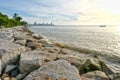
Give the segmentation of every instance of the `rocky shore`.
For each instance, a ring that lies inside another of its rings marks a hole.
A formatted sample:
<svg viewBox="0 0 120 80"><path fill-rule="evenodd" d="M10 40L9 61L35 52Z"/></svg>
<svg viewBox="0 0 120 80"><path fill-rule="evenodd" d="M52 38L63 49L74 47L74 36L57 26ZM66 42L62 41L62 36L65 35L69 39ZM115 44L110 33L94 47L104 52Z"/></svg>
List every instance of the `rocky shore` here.
<svg viewBox="0 0 120 80"><path fill-rule="evenodd" d="M95 55L86 54L71 50L70 49L59 46L59 44L53 44L44 39L43 37L37 34L30 31L27 27L20 26L18 27L10 28L6 28L0 31L0 79L3 80L120 80L120 74L118 73L113 72L109 66L103 62Z"/></svg>

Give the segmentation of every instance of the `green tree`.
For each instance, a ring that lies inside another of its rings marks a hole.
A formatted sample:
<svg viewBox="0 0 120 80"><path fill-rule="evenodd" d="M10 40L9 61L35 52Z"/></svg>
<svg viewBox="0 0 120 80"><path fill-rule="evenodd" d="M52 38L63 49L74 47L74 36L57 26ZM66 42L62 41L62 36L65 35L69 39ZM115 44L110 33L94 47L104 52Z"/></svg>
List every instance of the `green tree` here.
<svg viewBox="0 0 120 80"><path fill-rule="evenodd" d="M10 18L6 15L0 12L0 26L11 27L17 26L20 25L26 25L28 23L24 21L21 21L22 19L23 18L17 15L19 14L15 13L14 12L13 18Z"/></svg>

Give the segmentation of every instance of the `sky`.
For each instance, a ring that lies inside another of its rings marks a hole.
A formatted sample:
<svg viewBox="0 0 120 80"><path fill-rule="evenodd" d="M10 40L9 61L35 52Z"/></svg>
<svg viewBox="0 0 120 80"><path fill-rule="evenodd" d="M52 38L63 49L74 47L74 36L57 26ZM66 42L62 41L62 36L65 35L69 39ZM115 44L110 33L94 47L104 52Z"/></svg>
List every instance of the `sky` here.
<svg viewBox="0 0 120 80"><path fill-rule="evenodd" d="M120 0L0 0L0 12L2 12L10 16L10 17L15 13L17 13L24 18L22 19L26 21L29 23L40 22L40 23L45 22L49 22L47 23L53 22L54 24L63 25L76 25L85 24L83 25L90 24L119 24L120 26Z"/></svg>

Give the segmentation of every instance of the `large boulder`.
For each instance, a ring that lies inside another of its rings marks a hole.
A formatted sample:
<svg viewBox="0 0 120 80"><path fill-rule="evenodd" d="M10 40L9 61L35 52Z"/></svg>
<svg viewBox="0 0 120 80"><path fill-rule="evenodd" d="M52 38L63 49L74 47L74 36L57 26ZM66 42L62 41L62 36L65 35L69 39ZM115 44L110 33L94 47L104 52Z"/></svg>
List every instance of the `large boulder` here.
<svg viewBox="0 0 120 80"><path fill-rule="evenodd" d="M29 51L25 53L22 53L20 57L20 64L19 68L21 73L23 73L28 72L28 73L36 69L37 69L44 64L44 62L56 59L57 55L58 54L53 53L49 53L44 51L35 50L33 51Z"/></svg>
<svg viewBox="0 0 120 80"><path fill-rule="evenodd" d="M104 72L100 71L91 71L93 72L89 72L85 74L81 75L82 79L85 80L110 80L106 74Z"/></svg>
<svg viewBox="0 0 120 80"><path fill-rule="evenodd" d="M82 80L80 77L79 72L76 67L71 65L68 61L61 59L60 60L54 61L49 62L44 65L37 70L36 70L32 72L24 79L22 80Z"/></svg>
<svg viewBox="0 0 120 80"><path fill-rule="evenodd" d="M1 64L0 68L1 66L2 70L4 69L6 65L16 63L17 59L18 61L19 56L22 52L26 52L24 51L26 50L24 46L19 45L12 42L10 42L4 41L6 42L2 41L4 42L0 42L0 54Z"/></svg>

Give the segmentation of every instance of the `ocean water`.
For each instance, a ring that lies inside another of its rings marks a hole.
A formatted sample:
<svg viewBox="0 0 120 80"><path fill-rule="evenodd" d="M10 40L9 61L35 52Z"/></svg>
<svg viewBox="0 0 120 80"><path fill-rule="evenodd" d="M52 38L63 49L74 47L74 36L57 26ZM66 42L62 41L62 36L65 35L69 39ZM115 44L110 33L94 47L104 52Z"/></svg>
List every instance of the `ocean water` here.
<svg viewBox="0 0 120 80"><path fill-rule="evenodd" d="M79 49L87 50L96 52L96 54L100 55L107 57L108 57L107 60L115 63L114 67L116 67L118 72L119 70L120 72L120 26L109 26L105 27L93 26L31 26L30 28L32 31L37 33L43 36L53 42L57 42L67 45L75 47Z"/></svg>

